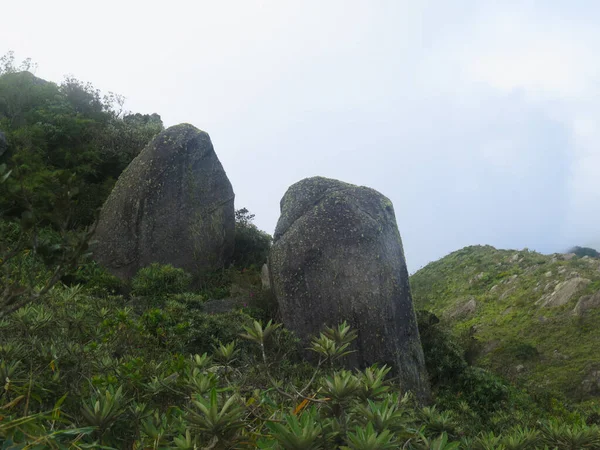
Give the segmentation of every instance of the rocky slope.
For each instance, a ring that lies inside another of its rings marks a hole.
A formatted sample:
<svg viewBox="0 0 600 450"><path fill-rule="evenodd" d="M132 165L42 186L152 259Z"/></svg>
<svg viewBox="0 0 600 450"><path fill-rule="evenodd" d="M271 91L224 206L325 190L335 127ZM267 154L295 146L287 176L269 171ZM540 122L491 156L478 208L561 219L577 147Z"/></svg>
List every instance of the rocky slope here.
<svg viewBox="0 0 600 450"><path fill-rule="evenodd" d="M531 389L546 388L576 401L585 400L600 395L600 259L566 254L544 255L529 251L498 250L490 246L475 246L462 249L426 266L411 277L411 287L416 308L431 311L463 338L475 363L491 369Z"/></svg>

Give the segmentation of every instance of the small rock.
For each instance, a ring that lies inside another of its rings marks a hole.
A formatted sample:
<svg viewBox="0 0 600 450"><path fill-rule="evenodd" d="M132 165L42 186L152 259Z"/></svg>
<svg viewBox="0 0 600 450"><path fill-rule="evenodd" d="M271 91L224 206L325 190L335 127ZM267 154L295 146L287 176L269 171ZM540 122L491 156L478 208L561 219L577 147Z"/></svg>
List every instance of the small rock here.
<svg viewBox="0 0 600 450"><path fill-rule="evenodd" d="M483 347L482 352L485 354L489 353L496 349L500 344L500 341L498 340L494 340L492 341L488 341Z"/></svg>
<svg viewBox="0 0 600 450"><path fill-rule="evenodd" d="M562 257L563 260L568 261L574 258L577 255L574 253L570 253L566 254L563 254Z"/></svg>
<svg viewBox="0 0 600 450"><path fill-rule="evenodd" d="M596 370L591 372L587 378L582 381L581 385L584 392L589 395L596 395L600 394L600 370Z"/></svg>
<svg viewBox="0 0 600 450"><path fill-rule="evenodd" d="M552 272L550 271L549 271L544 274L546 278L547 277L548 278L552 276Z"/></svg>
<svg viewBox="0 0 600 450"><path fill-rule="evenodd" d="M271 286L268 265L264 263L261 269L261 281L263 290L270 290Z"/></svg>
<svg viewBox="0 0 600 450"><path fill-rule="evenodd" d="M517 287L513 287L508 289L499 297L499 300L503 300L509 296L514 292L515 292L516 288Z"/></svg>
<svg viewBox="0 0 600 450"><path fill-rule="evenodd" d="M521 254L517 253L515 254L511 257L509 261L512 263L517 262L519 260L520 256L520 255Z"/></svg>
<svg viewBox="0 0 600 450"><path fill-rule="evenodd" d="M520 364L516 366L515 369L517 373L520 373L524 372L525 368L526 367L522 364Z"/></svg>
<svg viewBox="0 0 600 450"><path fill-rule="evenodd" d="M477 303L473 297L466 302L460 305L453 311L449 315L450 318L454 318L465 317L472 315L475 311L477 307Z"/></svg>
<svg viewBox="0 0 600 450"><path fill-rule="evenodd" d="M553 353L553 357L559 359L563 360L567 360L571 358L567 355L560 353L556 348Z"/></svg>

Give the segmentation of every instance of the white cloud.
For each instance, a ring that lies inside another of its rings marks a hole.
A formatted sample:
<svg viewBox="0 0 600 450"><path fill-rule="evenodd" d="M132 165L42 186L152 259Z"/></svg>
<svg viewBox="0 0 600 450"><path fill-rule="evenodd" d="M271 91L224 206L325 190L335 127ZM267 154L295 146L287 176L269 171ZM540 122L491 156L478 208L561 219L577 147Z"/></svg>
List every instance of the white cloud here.
<svg viewBox="0 0 600 450"><path fill-rule="evenodd" d="M168 125L185 121L207 130L235 188L238 207L245 206L256 214L258 226L272 232L279 212L278 203L286 188L303 177L320 174L374 187L390 197L394 204L411 269L467 244L538 248L550 251L581 242L579 236L594 235L597 243L600 208L597 169L600 165L600 96L600 30L588 2L543 2L464 0L448 1L246 1L234 2L184 1L109 1L82 4L73 0L36 1L5 4L0 32L0 54L12 47L20 57L30 56L40 64L39 76L58 81L69 72L105 90L113 90L129 97L127 107L135 111L160 113Z"/></svg>

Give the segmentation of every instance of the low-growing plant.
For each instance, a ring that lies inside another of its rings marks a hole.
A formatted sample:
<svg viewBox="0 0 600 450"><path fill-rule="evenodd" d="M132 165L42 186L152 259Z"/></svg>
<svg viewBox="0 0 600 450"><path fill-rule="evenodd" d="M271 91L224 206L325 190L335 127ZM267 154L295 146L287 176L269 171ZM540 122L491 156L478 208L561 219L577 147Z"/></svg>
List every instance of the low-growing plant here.
<svg viewBox="0 0 600 450"><path fill-rule="evenodd" d="M133 295L144 296L155 298L160 298L170 294L179 294L185 292L189 287L192 280L192 276L182 269L176 268L169 264L163 265L153 262L150 266L140 269L133 279L131 284Z"/></svg>

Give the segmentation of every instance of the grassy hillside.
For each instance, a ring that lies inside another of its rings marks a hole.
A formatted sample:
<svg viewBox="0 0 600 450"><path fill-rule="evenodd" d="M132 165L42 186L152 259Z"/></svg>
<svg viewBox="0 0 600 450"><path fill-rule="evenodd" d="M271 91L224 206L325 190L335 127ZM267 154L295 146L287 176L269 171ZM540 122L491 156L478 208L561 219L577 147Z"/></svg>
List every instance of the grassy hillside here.
<svg viewBox="0 0 600 450"><path fill-rule="evenodd" d="M455 252L425 267L411 277L415 307L433 312L468 344L470 356L476 364L486 367L530 389L543 389L576 401L585 400L600 394L600 281L600 259L566 254L544 255L529 251L498 250L490 246L472 246Z"/></svg>

